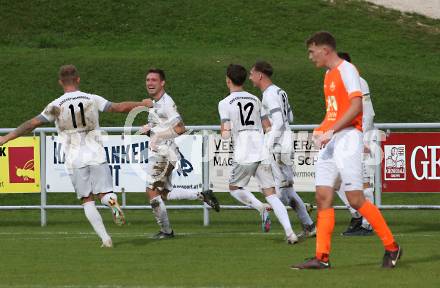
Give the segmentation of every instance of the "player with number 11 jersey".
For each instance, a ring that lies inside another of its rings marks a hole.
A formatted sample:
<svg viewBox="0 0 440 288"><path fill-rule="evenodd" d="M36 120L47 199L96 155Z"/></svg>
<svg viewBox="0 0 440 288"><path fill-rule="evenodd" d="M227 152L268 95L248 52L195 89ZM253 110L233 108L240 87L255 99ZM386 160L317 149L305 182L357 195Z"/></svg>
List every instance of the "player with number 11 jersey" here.
<svg viewBox="0 0 440 288"><path fill-rule="evenodd" d="M140 106L152 107L153 103L151 99L146 99L141 102L130 102L112 103L99 96L82 92L79 89L80 80L79 73L74 65L65 65L60 68L59 75L59 83L64 90L64 94L49 104L41 114L25 122L13 131L4 136L0 136L0 146L7 142L30 132L37 127L49 122L55 122L65 154L65 164L78 198L82 203L85 215L102 241L102 247L113 247L112 241L105 228L101 217L95 205L95 196L105 205L111 209L115 223L121 225L125 223L124 215L117 201L117 196L113 191L113 184L110 169L107 163L99 129L99 112L129 112L133 109Z"/></svg>

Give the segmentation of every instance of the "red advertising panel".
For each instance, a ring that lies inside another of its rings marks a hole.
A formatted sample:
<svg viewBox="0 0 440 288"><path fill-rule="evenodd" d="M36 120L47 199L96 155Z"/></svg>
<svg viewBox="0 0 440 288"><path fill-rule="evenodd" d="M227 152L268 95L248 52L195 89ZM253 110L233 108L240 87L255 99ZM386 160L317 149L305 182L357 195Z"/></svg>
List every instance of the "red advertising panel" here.
<svg viewBox="0 0 440 288"><path fill-rule="evenodd" d="M383 192L440 192L440 133L434 132L415 132L411 133L391 133L387 138L385 142L382 142L383 155L382 166L382 188Z"/></svg>
<svg viewBox="0 0 440 288"><path fill-rule="evenodd" d="M9 183L35 183L34 174L35 174L34 167L34 147L8 147L9 157Z"/></svg>

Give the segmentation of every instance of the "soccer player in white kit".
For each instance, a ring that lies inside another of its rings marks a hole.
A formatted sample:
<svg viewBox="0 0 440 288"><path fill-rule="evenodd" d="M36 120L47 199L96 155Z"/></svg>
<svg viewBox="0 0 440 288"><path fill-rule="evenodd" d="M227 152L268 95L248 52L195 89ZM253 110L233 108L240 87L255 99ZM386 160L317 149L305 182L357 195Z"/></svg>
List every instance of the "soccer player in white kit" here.
<svg viewBox="0 0 440 288"><path fill-rule="evenodd" d="M256 177L264 195L284 229L288 245L298 243L298 238L292 229L286 208L277 196L275 190L275 184L270 161L270 155L265 143L263 128L270 134L270 122L267 115L262 114L262 105L260 100L255 96L243 90L243 85L247 76L247 71L242 65L231 64L227 67L226 78L226 83L231 93L226 98L219 102L218 108L221 121L221 137L228 140L232 135L234 148L234 161L229 181L229 188L232 195L239 193L246 193L243 188L248 184L251 177Z"/></svg>
<svg viewBox="0 0 440 288"><path fill-rule="evenodd" d="M117 201L117 197L113 190L113 183L110 169L107 162L99 128L99 112L128 112L139 106L152 106L152 101L148 99L141 102L130 102L112 103L100 96L79 91L80 78L78 71L74 65L65 65L60 68L59 75L59 83L63 88L64 94L49 104L39 116L25 122L12 132L5 136L0 138L0 145L32 131L37 127L48 122L55 122L56 127L66 156L65 164L78 198L81 199L85 214L95 231L102 240L102 247L113 247L112 240L107 233L100 214L95 206L94 196L98 197L103 205L110 207L116 224L121 225L125 223L124 215Z"/></svg>
<svg viewBox="0 0 440 288"><path fill-rule="evenodd" d="M363 172L363 189L365 197L371 202L374 203L374 190L371 186L371 181L374 176L374 170L372 166L368 165L367 161L372 157L371 153L368 133L374 129L374 117L375 115L370 95L369 87L365 79L360 76L360 84L362 95L363 112L362 119L362 126L364 137L364 154L362 166ZM358 212L350 206L344 190L342 188L337 191L337 193L340 198L348 208L352 218L348 227L342 234L345 236L368 236L373 234L373 229L367 220ZM351 63L351 58L349 54L344 52L338 52L339 57ZM344 185L340 186L344 188Z"/></svg>
<svg viewBox="0 0 440 288"><path fill-rule="evenodd" d="M285 205L290 205L296 211L297 215L301 222L303 227L302 235L306 237L311 237L316 235L316 227L308 212L306 207L303 201L295 191L293 185L294 180L292 159L294 154L292 133L288 124L293 122L293 113L289 103L287 93L272 82L271 77L273 73L273 68L271 64L265 61L257 61L251 69L249 78L255 87L259 88L263 92L262 102L263 114L268 115L271 125L271 137L269 145L270 152L273 156L272 167L273 173L275 178L276 188L281 200Z"/></svg>
<svg viewBox="0 0 440 288"><path fill-rule="evenodd" d="M160 69L152 68L147 72L146 79L146 88L148 93L153 99L153 107L149 109L148 120L148 124L142 127L141 132L150 136L149 152L147 170L147 185L146 192L148 196L157 222L160 228L159 232L152 237L155 239L164 239L174 237L174 233L171 227L164 200L182 200L180 199L194 200L198 199L204 201L218 212L220 207L218 202L212 191L197 192L189 191L176 191L171 189L170 179L171 173L180 159L180 154L174 140L178 136L186 132L186 128L173 100L165 91L165 72Z"/></svg>

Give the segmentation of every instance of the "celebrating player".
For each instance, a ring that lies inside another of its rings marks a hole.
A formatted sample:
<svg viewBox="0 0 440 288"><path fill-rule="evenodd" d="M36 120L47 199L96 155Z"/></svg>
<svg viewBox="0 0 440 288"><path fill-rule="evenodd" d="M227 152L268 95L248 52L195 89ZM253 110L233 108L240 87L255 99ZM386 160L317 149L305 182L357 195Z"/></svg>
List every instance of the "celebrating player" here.
<svg viewBox="0 0 440 288"><path fill-rule="evenodd" d="M293 113L288 101L287 93L273 83L271 79L273 72L272 66L267 61L258 61L251 69L249 78L255 87L259 88L263 94L262 103L263 113L268 115L271 123L271 135L270 142L268 147L273 154L274 161L272 163L272 169L274 173L276 188L279 192L280 198L285 205L290 205L296 212L302 224L303 228L302 234L307 237L311 237L316 235L316 227L309 215L306 207L303 201L295 191L293 185L293 159L292 134L288 123L293 121Z"/></svg>
<svg viewBox="0 0 440 288"><path fill-rule="evenodd" d="M359 75L355 67L350 63L339 58L336 51L336 40L329 32L317 32L307 40L309 59L318 67L327 67L327 71L324 80L324 91L326 103L326 114L322 123L314 132L314 138L315 146L320 148L316 165L316 198L318 209L316 253L315 257L310 259L303 263L291 266L292 269L327 269L331 267L329 259L331 244L331 238L335 224L335 213L332 205L336 182L340 179L351 207L357 210L361 215L367 219L383 243L385 250L382 267L387 268L394 268L402 253L402 249L395 241L392 233L378 208L365 198L363 191L362 166L362 153L363 149L362 132L362 96Z"/></svg>
<svg viewBox="0 0 440 288"><path fill-rule="evenodd" d="M148 98L141 102L130 102L112 103L100 96L86 93L79 91L80 77L78 71L74 65L61 66L59 73L59 83L63 88L64 94L49 104L41 114L25 122L13 131L0 139L0 145L30 132L37 127L48 122L55 122L56 127L66 156L65 164L78 198L81 199L86 217L102 241L102 247L113 247L112 240L107 233L100 214L95 206L94 196L98 197L103 205L110 207L116 224L121 225L125 223L124 215L117 201L117 197L113 190L113 183L110 169L107 162L99 128L99 112L128 112L139 106L145 106L149 107L154 104Z"/></svg>
<svg viewBox="0 0 440 288"><path fill-rule="evenodd" d="M363 114L362 119L362 127L364 135L363 139L364 145L364 154L362 166L363 174L363 191L365 196L370 202L374 203L374 191L370 183L374 174L374 169L366 162L372 157L369 142L369 136L367 133L373 129L374 123L373 123L375 114L373 109L368 83L360 76L360 85L362 93ZM343 189L338 189L337 192L340 198L348 208L352 217L349 226L346 231L341 234L347 236L365 236L372 235L373 231L367 220L354 209L350 205ZM338 52L338 56L346 61L351 63L351 58L349 54L344 52Z"/></svg>
<svg viewBox="0 0 440 288"><path fill-rule="evenodd" d="M157 222L160 227L160 231L152 238L159 239L174 238L174 233L171 227L168 216L166 207L163 200L174 200L183 199L194 200L199 199L205 202L217 211L220 209L218 202L212 191L201 192L183 191L173 191L170 186L170 178L172 170L176 167L176 163L180 160L180 154L174 140L179 135L183 134L186 130L182 119L173 100L165 91L165 74L163 70L159 69L151 69L147 72L146 79L146 88L149 95L154 99L153 106L149 111L148 118L148 124L142 128L142 133L150 135L150 140L147 170L147 187L146 191L150 201Z"/></svg>
<svg viewBox="0 0 440 288"><path fill-rule="evenodd" d="M247 72L245 68L239 65L232 64L227 67L226 78L226 83L231 93L226 98L219 102L218 108L221 121L221 135L223 139L229 139L232 135L234 147L234 161L229 181L229 186L231 194L243 200L244 203L248 203L253 200L247 197L250 192L243 189L248 183L251 177L255 176L267 200L284 229L287 239L288 244L294 244L298 242L298 236L293 232L286 208L277 196L275 192L275 185L271 166L269 160L269 153L265 146L265 142L263 129L269 133L270 127L270 122L267 115L262 114L262 106L260 100L255 96L243 90L243 85L247 76Z"/></svg>

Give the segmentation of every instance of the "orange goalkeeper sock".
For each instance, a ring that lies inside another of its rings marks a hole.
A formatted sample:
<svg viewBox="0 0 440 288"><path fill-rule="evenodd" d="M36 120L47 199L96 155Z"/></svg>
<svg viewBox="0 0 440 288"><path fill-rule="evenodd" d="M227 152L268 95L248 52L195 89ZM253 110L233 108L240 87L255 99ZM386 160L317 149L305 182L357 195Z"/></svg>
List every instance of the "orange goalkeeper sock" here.
<svg viewBox="0 0 440 288"><path fill-rule="evenodd" d="M397 251L398 247L394 239L393 235L388 226L379 209L373 204L367 200L366 200L362 207L357 210L371 225L374 230L381 240L386 250L393 251Z"/></svg>
<svg viewBox="0 0 440 288"><path fill-rule="evenodd" d="M331 239L335 224L335 215L334 208L328 208L326 209L322 209L318 210L317 224L316 247L316 258L322 261L327 262L329 259L330 250L331 246Z"/></svg>

